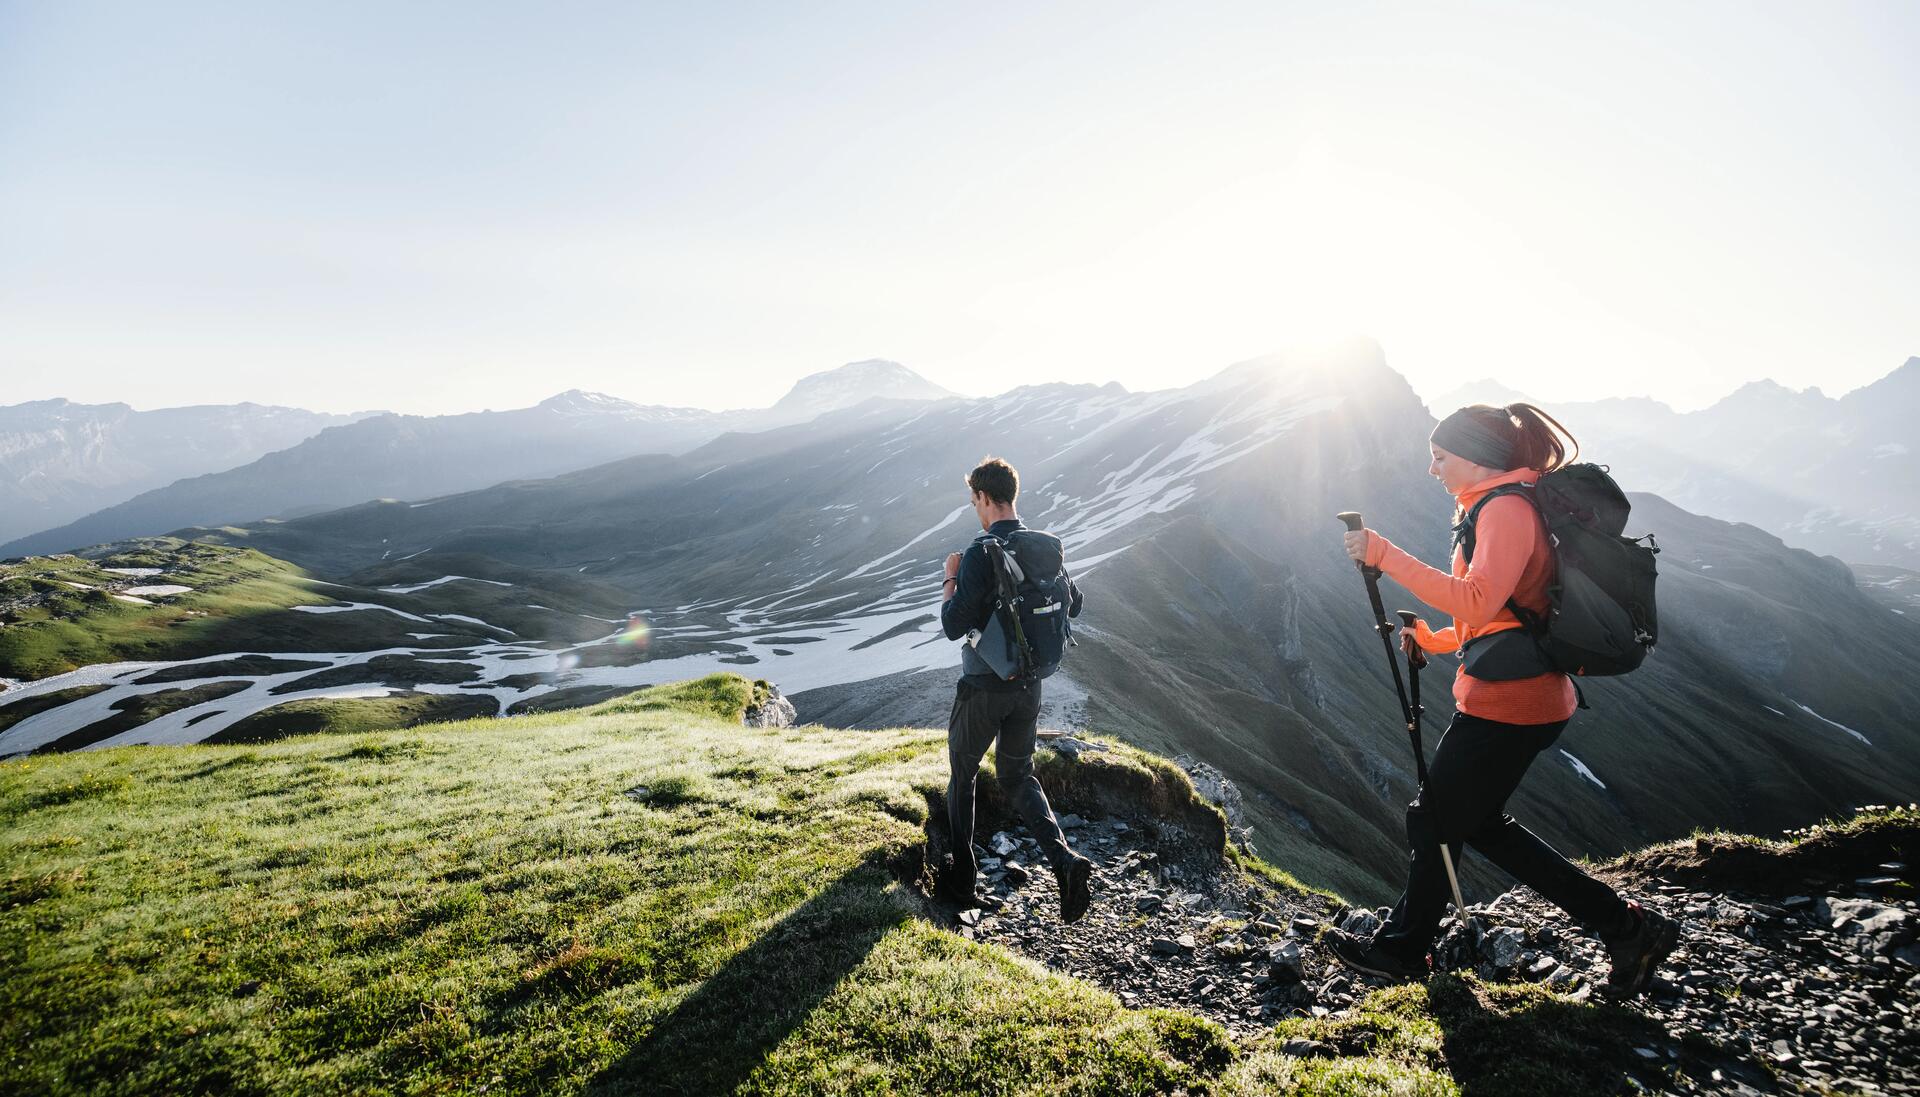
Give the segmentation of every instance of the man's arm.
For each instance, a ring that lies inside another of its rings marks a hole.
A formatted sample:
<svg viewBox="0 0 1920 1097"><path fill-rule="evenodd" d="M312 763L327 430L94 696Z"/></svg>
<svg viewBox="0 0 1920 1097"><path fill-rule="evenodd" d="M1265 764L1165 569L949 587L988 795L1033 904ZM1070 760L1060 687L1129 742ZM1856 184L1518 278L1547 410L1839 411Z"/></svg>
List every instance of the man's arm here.
<svg viewBox="0 0 1920 1097"><path fill-rule="evenodd" d="M1077 618L1081 611L1083 603L1082 593L1076 584L1068 577L1070 592L1068 615L1071 618Z"/></svg>
<svg viewBox="0 0 1920 1097"><path fill-rule="evenodd" d="M992 602L992 588L990 566L984 551L977 543L969 546L962 558L952 595L942 603L940 615L943 633L950 640L962 639L970 630L984 627L990 615Z"/></svg>

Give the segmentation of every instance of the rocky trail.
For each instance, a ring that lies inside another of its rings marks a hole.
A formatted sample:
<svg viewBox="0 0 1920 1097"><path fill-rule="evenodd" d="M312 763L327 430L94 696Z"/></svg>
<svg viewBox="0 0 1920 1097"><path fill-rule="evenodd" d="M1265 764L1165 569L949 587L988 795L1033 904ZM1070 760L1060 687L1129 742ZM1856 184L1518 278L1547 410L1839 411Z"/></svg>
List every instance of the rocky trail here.
<svg viewBox="0 0 1920 1097"><path fill-rule="evenodd" d="M1912 1014L1920 1005L1920 917L1909 864L1872 849L1782 862L1769 871L1716 872L1713 842L1701 838L1695 856L1631 857L1604 870L1621 891L1683 923L1683 939L1649 992L1632 1002L1612 1003L1604 987L1608 964L1601 943L1528 889L1517 888L1472 908L1472 927L1449 920L1434 956L1435 972L1474 973L1485 983L1542 983L1573 1003L1620 1006L1635 1013L1628 1089L1662 1093L1920 1094L1920 1046ZM1071 844L1094 863L1093 906L1084 921L1064 926L1054 877L1025 828L984 813L978 854L987 906L976 911L939 907L936 914L966 938L1001 945L1050 968L1101 985L1131 1007L1170 1007L1210 1018L1243 1039L1292 1017L1344 1019L1382 982L1346 970L1317 941L1328 924L1369 933L1387 911L1343 908L1338 900L1273 884L1146 818L1060 816ZM1294 1038L1284 1049L1301 1057L1366 1053L1366 1047ZM1718 861L1741 860L1737 849Z"/></svg>

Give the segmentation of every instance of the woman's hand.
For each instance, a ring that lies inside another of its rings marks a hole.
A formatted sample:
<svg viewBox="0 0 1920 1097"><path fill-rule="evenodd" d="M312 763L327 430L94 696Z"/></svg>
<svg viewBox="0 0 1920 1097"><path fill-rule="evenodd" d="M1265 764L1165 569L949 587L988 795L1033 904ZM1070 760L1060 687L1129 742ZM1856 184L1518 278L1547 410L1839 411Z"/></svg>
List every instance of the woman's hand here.
<svg viewBox="0 0 1920 1097"><path fill-rule="evenodd" d="M1400 648L1410 659L1415 667L1424 667L1427 662L1426 651L1418 644L1416 630L1414 626L1401 627L1399 634Z"/></svg>
<svg viewBox="0 0 1920 1097"><path fill-rule="evenodd" d="M1344 534L1344 542L1346 551L1350 558L1357 562L1365 564L1372 534L1371 529L1363 529L1358 531L1349 531Z"/></svg>
<svg viewBox="0 0 1920 1097"><path fill-rule="evenodd" d="M944 578L951 579L956 577L962 563L962 553L955 552L949 554L945 561L944 568Z"/></svg>

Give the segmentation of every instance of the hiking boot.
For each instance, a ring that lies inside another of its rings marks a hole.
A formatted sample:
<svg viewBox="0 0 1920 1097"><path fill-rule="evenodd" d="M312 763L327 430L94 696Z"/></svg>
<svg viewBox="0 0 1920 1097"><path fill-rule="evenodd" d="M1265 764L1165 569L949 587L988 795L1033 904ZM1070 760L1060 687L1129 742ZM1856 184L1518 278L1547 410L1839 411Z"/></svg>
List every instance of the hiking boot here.
<svg viewBox="0 0 1920 1097"><path fill-rule="evenodd" d="M935 897L953 905L962 910L979 908L985 904L977 891L977 873L958 870L950 857L945 859L935 874Z"/></svg>
<svg viewBox="0 0 1920 1097"><path fill-rule="evenodd" d="M1071 853L1061 867L1055 870L1061 898L1061 921L1068 923L1077 922L1085 915L1090 905L1090 892L1091 862L1085 857Z"/></svg>
<svg viewBox="0 0 1920 1097"><path fill-rule="evenodd" d="M1611 994L1622 997L1636 996L1646 990L1660 964L1678 944L1680 928L1678 923L1654 911L1644 909L1638 901L1629 901L1628 906L1635 924L1630 931L1605 943L1612 965L1606 984Z"/></svg>
<svg viewBox="0 0 1920 1097"><path fill-rule="evenodd" d="M1395 981L1421 981L1428 978L1429 972L1424 956L1418 961L1411 961L1394 954L1377 944L1374 938L1360 936L1338 928L1329 928L1322 938L1322 945L1347 967L1368 975Z"/></svg>

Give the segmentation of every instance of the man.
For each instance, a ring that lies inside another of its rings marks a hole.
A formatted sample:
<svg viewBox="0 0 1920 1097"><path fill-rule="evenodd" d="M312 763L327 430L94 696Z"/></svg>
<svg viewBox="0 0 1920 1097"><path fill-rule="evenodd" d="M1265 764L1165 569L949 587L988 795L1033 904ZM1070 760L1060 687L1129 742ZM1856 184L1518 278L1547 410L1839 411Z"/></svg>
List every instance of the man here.
<svg viewBox="0 0 1920 1097"><path fill-rule="evenodd" d="M997 780L1008 802L1018 812L1049 861L1060 887L1063 921L1076 922L1089 908L1091 863L1070 849L1033 769L1042 678L1052 668L1007 679L995 672L970 643L962 647L962 676L958 684L949 729L950 782L947 795L953 854L938 883L944 897L964 907L982 905L976 893L977 867L973 849L976 774L988 746L995 743ZM983 533L964 553L950 554L945 563L941 620L945 635L954 641L987 627L995 609L996 576L985 543L994 538L1008 545L1024 573L1041 578L1063 573L1063 553L1058 537L1024 527L1015 511L1019 474L1006 461L989 456L965 478ZM1081 592L1069 582L1068 617L1079 615Z"/></svg>

